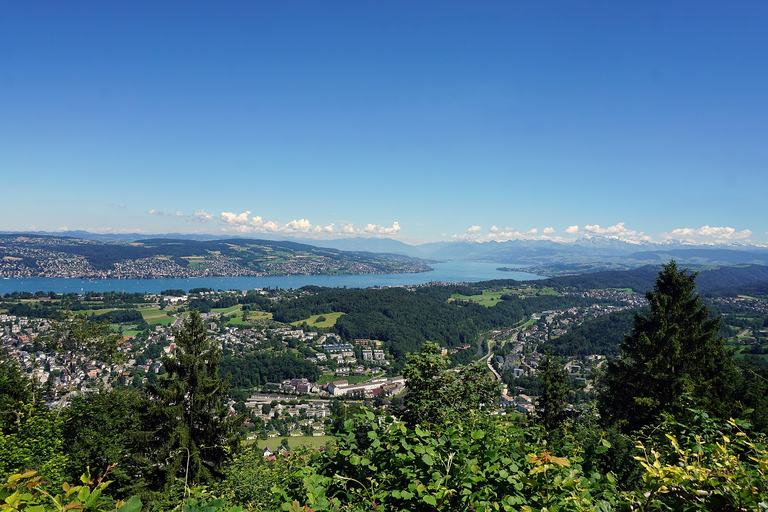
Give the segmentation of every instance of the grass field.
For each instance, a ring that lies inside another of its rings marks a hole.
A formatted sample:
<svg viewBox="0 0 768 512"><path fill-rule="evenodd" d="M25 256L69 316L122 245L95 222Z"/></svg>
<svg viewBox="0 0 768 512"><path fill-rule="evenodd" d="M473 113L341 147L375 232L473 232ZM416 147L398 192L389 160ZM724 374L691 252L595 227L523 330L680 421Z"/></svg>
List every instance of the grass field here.
<svg viewBox="0 0 768 512"><path fill-rule="evenodd" d="M501 295L526 295L531 296L550 295L559 296L559 293L551 287L545 287L540 289L536 288L527 287L525 288L508 288L488 290L483 290L481 294L469 296L458 294L454 294L450 297L453 300L474 302L487 307L495 306L501 299Z"/></svg>
<svg viewBox="0 0 768 512"><path fill-rule="evenodd" d="M212 308L212 312L219 314L229 315L242 312L242 308L240 305L237 305L226 308Z"/></svg>
<svg viewBox="0 0 768 512"><path fill-rule="evenodd" d="M188 261L188 266L192 268L207 267L206 258L203 256L190 256L186 257L182 257Z"/></svg>
<svg viewBox="0 0 768 512"><path fill-rule="evenodd" d="M288 437L290 450L303 446L311 448L319 448L325 446L329 441L333 440L333 436L299 436L295 437ZM263 449L267 447L274 452L277 450L283 437L276 437L263 440L256 440L255 443L259 449ZM248 444L254 444L252 442Z"/></svg>
<svg viewBox="0 0 768 512"><path fill-rule="evenodd" d="M147 323L151 325L155 325L160 324L165 325L169 325L174 319L166 315L166 311L161 310L158 308L143 308L139 310L141 312L142 316Z"/></svg>
<svg viewBox="0 0 768 512"><path fill-rule="evenodd" d="M299 321L291 323L295 326L299 326L305 321L311 328L312 326L324 328L331 327L335 324L337 319L341 316L345 314L341 312L333 312L320 315L315 315L311 316L307 319L303 319ZM325 321L317 322L317 321L321 316L325 317Z"/></svg>
<svg viewBox="0 0 768 512"><path fill-rule="evenodd" d="M116 310L116 308L102 308L100 309L81 310L76 312L78 314L83 314L87 316L104 314Z"/></svg>
<svg viewBox="0 0 768 512"><path fill-rule="evenodd" d="M319 377L317 381L318 385L324 385L330 382L340 380L347 380L349 384L356 384L385 376L384 371L373 375L357 375L359 376L352 375L344 377L342 376L337 376L332 372L326 372Z"/></svg>

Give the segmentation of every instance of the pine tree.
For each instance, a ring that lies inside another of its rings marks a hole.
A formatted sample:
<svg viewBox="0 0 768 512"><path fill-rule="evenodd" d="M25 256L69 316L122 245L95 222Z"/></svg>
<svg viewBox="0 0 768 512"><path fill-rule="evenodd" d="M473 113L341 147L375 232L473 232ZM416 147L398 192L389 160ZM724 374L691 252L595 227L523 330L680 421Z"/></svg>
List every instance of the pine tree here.
<svg viewBox="0 0 768 512"><path fill-rule="evenodd" d="M155 483L167 488L178 478L184 478L188 484L209 482L220 475L221 465L237 447L238 442L235 419L230 417L226 402L229 385L228 379L222 380L217 373L222 354L217 343L208 339L205 328L198 312L193 310L185 321L182 329L174 330L176 349L171 355L163 357L163 364L168 376L156 385L148 386L148 391L156 406L150 413L150 424L154 424L154 435L148 436L154 443L154 452L149 456L157 461L155 467L161 473Z"/></svg>
<svg viewBox="0 0 768 512"><path fill-rule="evenodd" d="M547 431L551 433L558 429L566 421L566 414L565 410L568 391L568 376L563 366L557 358L548 350L537 369L542 380L541 394L537 402L537 415Z"/></svg>
<svg viewBox="0 0 768 512"><path fill-rule="evenodd" d="M721 323L720 317L713 318L696 291L695 283L696 273L689 273L687 269L679 270L675 261L663 266L656 280L654 290L645 294L650 305L648 313L635 315L633 328L622 344L620 359L609 362L598 383L601 390L599 405L601 416L608 424L615 424L625 431L631 431L655 422L663 412L679 417L690 405L718 415L727 414L733 395L733 384L739 379L732 356L725 348L724 341L718 334Z"/></svg>

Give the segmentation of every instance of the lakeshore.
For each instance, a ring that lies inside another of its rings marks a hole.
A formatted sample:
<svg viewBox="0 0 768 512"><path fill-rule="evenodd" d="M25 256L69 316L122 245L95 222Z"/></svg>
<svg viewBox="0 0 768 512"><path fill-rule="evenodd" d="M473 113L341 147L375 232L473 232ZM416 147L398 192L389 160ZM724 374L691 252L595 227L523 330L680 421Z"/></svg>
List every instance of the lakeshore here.
<svg viewBox="0 0 768 512"><path fill-rule="evenodd" d="M284 289L295 289L310 285L329 287L367 288L426 284L432 282L454 283L459 282L477 282L498 279L511 279L525 281L545 278L541 276L525 272L497 271L498 263L463 261L448 261L432 264L433 271L418 273L345 275L304 275L252 277L174 278L144 279L83 279L61 278L13 278L0 280L0 293L50 291L58 293L83 293L91 291L100 292L110 291L134 293L159 293L163 290L174 289L210 288L216 290L233 290L277 288Z"/></svg>

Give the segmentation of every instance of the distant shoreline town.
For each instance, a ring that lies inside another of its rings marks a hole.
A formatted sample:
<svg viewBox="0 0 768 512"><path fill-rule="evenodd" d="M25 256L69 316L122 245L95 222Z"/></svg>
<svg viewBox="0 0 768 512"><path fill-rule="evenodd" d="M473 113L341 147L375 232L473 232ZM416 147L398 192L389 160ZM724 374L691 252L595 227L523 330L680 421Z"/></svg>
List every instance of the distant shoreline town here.
<svg viewBox="0 0 768 512"><path fill-rule="evenodd" d="M13 235L0 237L0 278L54 278L121 279L195 278L208 277L255 277L305 275L352 275L426 272L432 270L424 261L401 255L348 252L293 243L258 240L202 241L162 239L130 243L114 242L109 243L61 237Z"/></svg>

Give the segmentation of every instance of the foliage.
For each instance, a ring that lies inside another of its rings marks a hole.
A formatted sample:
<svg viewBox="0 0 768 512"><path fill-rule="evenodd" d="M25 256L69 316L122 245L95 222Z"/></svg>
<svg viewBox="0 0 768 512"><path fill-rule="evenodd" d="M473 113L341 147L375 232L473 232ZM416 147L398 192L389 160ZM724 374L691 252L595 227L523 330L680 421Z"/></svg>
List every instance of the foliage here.
<svg viewBox="0 0 768 512"><path fill-rule="evenodd" d="M363 415L348 421L343 435L338 437L337 449L318 455L313 467L304 474L304 495L285 493L285 511L305 503L311 510L376 510L380 511L421 510L521 510L593 510L609 496L614 484L598 476L588 477L583 474L578 453L566 457L553 454L547 448L537 427L525 428L475 412L463 417L457 417L436 428L409 427L404 423L390 423L379 428L371 411L366 411Z"/></svg>
<svg viewBox="0 0 768 512"><path fill-rule="evenodd" d="M37 468L48 482L62 483L67 458L61 451L61 434L55 412L46 408L35 389L34 384L21 370L17 363L0 354L0 478L4 478L29 468Z"/></svg>
<svg viewBox="0 0 768 512"><path fill-rule="evenodd" d="M88 466L101 467L112 465L111 478L115 483L118 495L125 495L140 490L145 484L141 477L142 471L142 460L135 455L142 452L136 432L144 422L143 414L151 405L142 391L133 389L102 391L76 396L62 414L61 428L63 441L62 450L68 457L68 465L67 472L70 478L86 471Z"/></svg>
<svg viewBox="0 0 768 512"><path fill-rule="evenodd" d="M61 435L55 412L46 409L38 404L19 403L16 410L15 421L5 424L0 439L0 477L4 478L15 473L19 473L29 468L37 469L47 482L57 485L64 481L64 475L67 458L61 451Z"/></svg>
<svg viewBox="0 0 768 512"><path fill-rule="evenodd" d="M62 512L68 510L81 510L85 511L106 510L105 504L112 501L103 497L103 492L112 482L104 480L111 468L108 468L106 472L94 482L91 479L90 472L86 471L80 478L82 485L71 485L65 482L62 486L63 493L55 494L48 491L43 484L43 479L36 471L32 470L11 475L4 484L0 484L0 512L18 511L35 512ZM140 512L142 507L141 501L134 497L127 502L119 501L115 503L115 509L124 512Z"/></svg>
<svg viewBox="0 0 768 512"><path fill-rule="evenodd" d="M673 510L677 511L698 510L768 510L768 452L765 438L752 439L744 430L748 424L730 419L721 431L696 432L685 442L669 433L664 434L671 449L661 450L639 443L638 447L644 452L637 458L645 470L643 487L634 494L644 510Z"/></svg>
<svg viewBox="0 0 768 512"><path fill-rule="evenodd" d="M405 410L401 418L410 426L421 425L425 426L440 425L451 416L461 416L483 407L490 409L494 406L499 395L499 386L488 378L484 366L476 365L462 367L455 371L446 371L449 361L442 353L441 348L435 343L427 342L418 354L409 356L403 374L406 380L407 393L404 400ZM460 396L460 400L455 399Z"/></svg>
<svg viewBox="0 0 768 512"><path fill-rule="evenodd" d="M302 483L301 476L309 461L306 453L294 452L285 455L279 454L268 459L264 458L262 451L256 447L250 446L234 457L225 470L225 478L217 486L221 495L227 498L228 502L240 505L253 510L268 510L280 508L282 494L292 492L301 487ZM282 489L280 493L273 492L275 488Z"/></svg>
<svg viewBox="0 0 768 512"><path fill-rule="evenodd" d="M654 290L646 295L651 307L645 315L636 314L632 331L621 346L622 358L609 362L600 383L602 391L599 397L600 413L607 422L616 424L627 432L654 423L663 412L679 414L684 413L689 400L699 407L722 414L733 397L732 385L738 380L731 354L726 351L723 339L717 335L720 325L720 318L711 318L707 308L695 291L695 274L690 274L685 270L680 271L673 261L663 267L657 278Z"/></svg>

